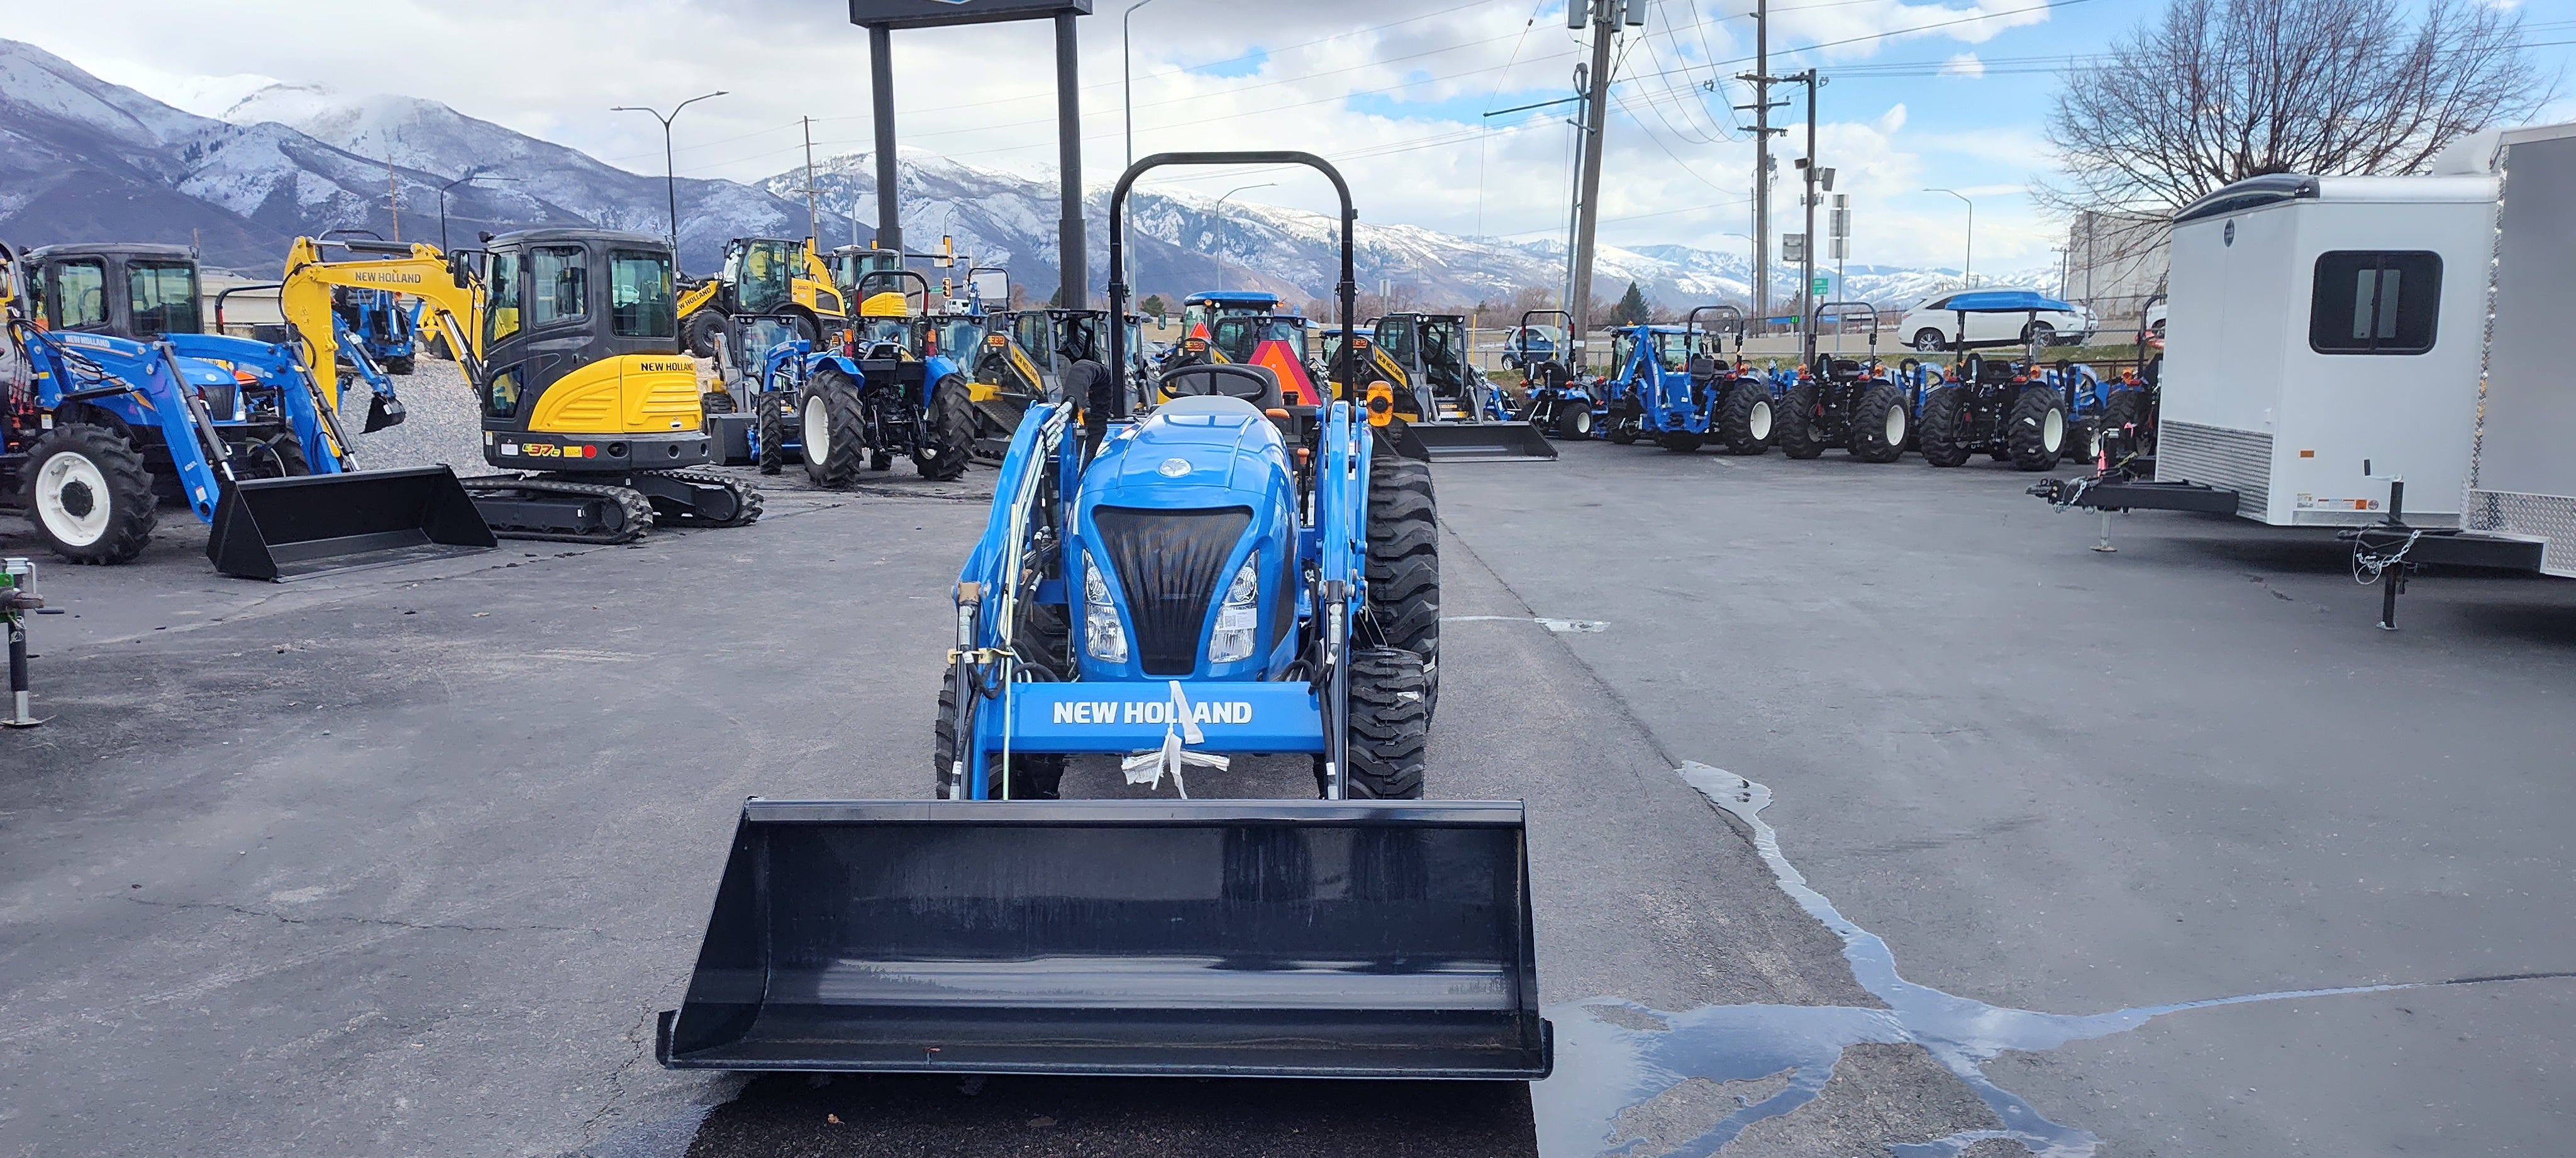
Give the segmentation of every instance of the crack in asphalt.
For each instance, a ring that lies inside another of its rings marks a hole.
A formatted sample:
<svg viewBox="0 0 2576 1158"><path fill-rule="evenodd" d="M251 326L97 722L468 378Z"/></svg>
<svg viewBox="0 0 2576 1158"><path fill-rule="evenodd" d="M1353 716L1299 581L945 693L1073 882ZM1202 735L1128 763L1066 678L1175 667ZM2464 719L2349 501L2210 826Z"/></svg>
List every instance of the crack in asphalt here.
<svg viewBox="0 0 2576 1158"><path fill-rule="evenodd" d="M627 1076L647 1053L647 1027L652 1024L656 1013L652 1003L646 1003L635 1025L626 1032L625 1037L632 1049L627 1058L610 1072L607 1079L611 1091L600 1108L581 1123L581 1135L586 1146L596 1141L596 1133L601 1121L615 1111L626 1095L624 1083Z"/></svg>
<svg viewBox="0 0 2576 1158"><path fill-rule="evenodd" d="M1816 1099L1849 1045L1916 1044L1970 1088L1995 1116L2001 1127L1963 1131L1924 1142L1887 1144L1895 1158L1955 1158L1983 1140L2016 1140L2040 1158L2090 1158L2101 1142L2092 1132L2051 1121L2020 1096L1995 1084L1981 1066L2007 1050L2037 1053L2134 1030L2165 1014L2219 1006L2469 985L2576 977L2576 971L2547 971L2234 995L2080 1016L1994 1006L1905 980L1886 941L1846 918L1784 856L1775 830L1759 815L1773 800L1769 787L1709 765L1685 761L1675 771L1715 807L1743 823L1780 889L1841 939L1856 981L1887 1004L1886 1009L1822 1006L1730 1005L1670 1013L1618 998L1592 998L1550 1006L1560 1045L1558 1079L1534 1085L1543 1154L1631 1153L1644 1139L1614 1146L1620 1113L1653 1101L1691 1080L1745 1081L1788 1072L1789 1085L1770 1097L1736 1110L1670 1154L1702 1158L1713 1155L1756 1122L1786 1114Z"/></svg>
<svg viewBox="0 0 2576 1158"><path fill-rule="evenodd" d="M617 938L597 928L527 924L499 925L474 925L451 923L426 923L371 916L328 914L304 917L225 902L199 901L173 901L123 895L119 898L136 904L166 909L224 911L246 916L266 918L287 924L300 925L327 923L344 923L427 931L509 932L532 931L583 933L614 942Z"/></svg>

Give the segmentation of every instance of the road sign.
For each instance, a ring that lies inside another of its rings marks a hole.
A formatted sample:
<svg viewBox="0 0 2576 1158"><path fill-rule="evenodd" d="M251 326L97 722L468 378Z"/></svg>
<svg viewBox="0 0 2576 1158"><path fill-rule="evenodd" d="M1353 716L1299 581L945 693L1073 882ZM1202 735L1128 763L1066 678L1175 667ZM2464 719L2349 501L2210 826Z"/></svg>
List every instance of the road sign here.
<svg viewBox="0 0 2576 1158"><path fill-rule="evenodd" d="M1805 234L1800 233L1782 234L1782 261L1786 263L1800 263L1805 260L1807 239Z"/></svg>
<svg viewBox="0 0 2576 1158"><path fill-rule="evenodd" d="M1829 277L1819 276L1812 280L1811 294L1816 297L1824 297L1829 291Z"/></svg>

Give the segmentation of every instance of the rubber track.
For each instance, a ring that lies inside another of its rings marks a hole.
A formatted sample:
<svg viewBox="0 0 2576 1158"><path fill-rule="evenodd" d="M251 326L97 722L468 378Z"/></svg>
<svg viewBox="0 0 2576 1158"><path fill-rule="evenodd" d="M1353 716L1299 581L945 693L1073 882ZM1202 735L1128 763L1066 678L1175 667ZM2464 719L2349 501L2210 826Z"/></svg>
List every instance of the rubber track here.
<svg viewBox="0 0 2576 1158"><path fill-rule="evenodd" d="M656 517L657 526L719 528L744 526L758 521L763 512L764 502L762 491L732 476L702 471L665 471L653 472L694 484L721 486L735 497L736 516L723 520L704 519L694 515L685 515L669 518Z"/></svg>
<svg viewBox="0 0 2576 1158"><path fill-rule="evenodd" d="M655 523L650 501L640 492L629 488L537 479L507 474L464 478L457 480L470 497L481 493L504 494L511 493L613 498L623 517L620 525L612 530L588 534L570 534L548 529L512 527L506 524L491 524L495 537L521 540L562 542L599 545L617 545L641 539Z"/></svg>

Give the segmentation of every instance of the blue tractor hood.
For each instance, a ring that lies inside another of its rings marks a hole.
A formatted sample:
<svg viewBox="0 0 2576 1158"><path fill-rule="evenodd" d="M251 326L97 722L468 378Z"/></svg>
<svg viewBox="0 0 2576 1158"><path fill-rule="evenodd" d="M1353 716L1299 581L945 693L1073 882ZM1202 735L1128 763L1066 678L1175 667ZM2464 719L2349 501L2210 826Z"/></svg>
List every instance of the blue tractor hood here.
<svg viewBox="0 0 2576 1158"><path fill-rule="evenodd" d="M2076 312L2070 304L2032 291L2014 290L1998 290L1965 293L1954 296L1942 310L1960 312L2016 312L2043 311Z"/></svg>
<svg viewBox="0 0 2576 1158"><path fill-rule="evenodd" d="M1258 509L1290 489L1285 445L1277 429L1260 410L1235 398L1192 397L1172 400L1103 445L1096 461L1084 473L1080 500L1083 505L1178 508L1238 503Z"/></svg>

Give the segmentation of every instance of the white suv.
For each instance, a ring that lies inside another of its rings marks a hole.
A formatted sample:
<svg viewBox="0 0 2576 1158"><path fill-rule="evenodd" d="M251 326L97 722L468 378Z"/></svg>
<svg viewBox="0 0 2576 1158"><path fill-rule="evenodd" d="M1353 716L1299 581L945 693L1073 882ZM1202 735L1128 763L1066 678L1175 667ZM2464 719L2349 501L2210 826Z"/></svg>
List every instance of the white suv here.
<svg viewBox="0 0 2576 1158"><path fill-rule="evenodd" d="M2090 338L2096 329L2096 317L2089 307L2076 307L2071 311L2039 310L2034 317L2030 312L1968 313L1966 317L1966 340L1978 344L2027 343L2035 338L2050 344L2078 344ZM1945 308L1959 294L1953 293L1932 297L1908 310L1896 330L1907 344L1926 352L1945 349L1958 334L1960 315ZM1990 288L1972 291L1981 295L1998 292Z"/></svg>

